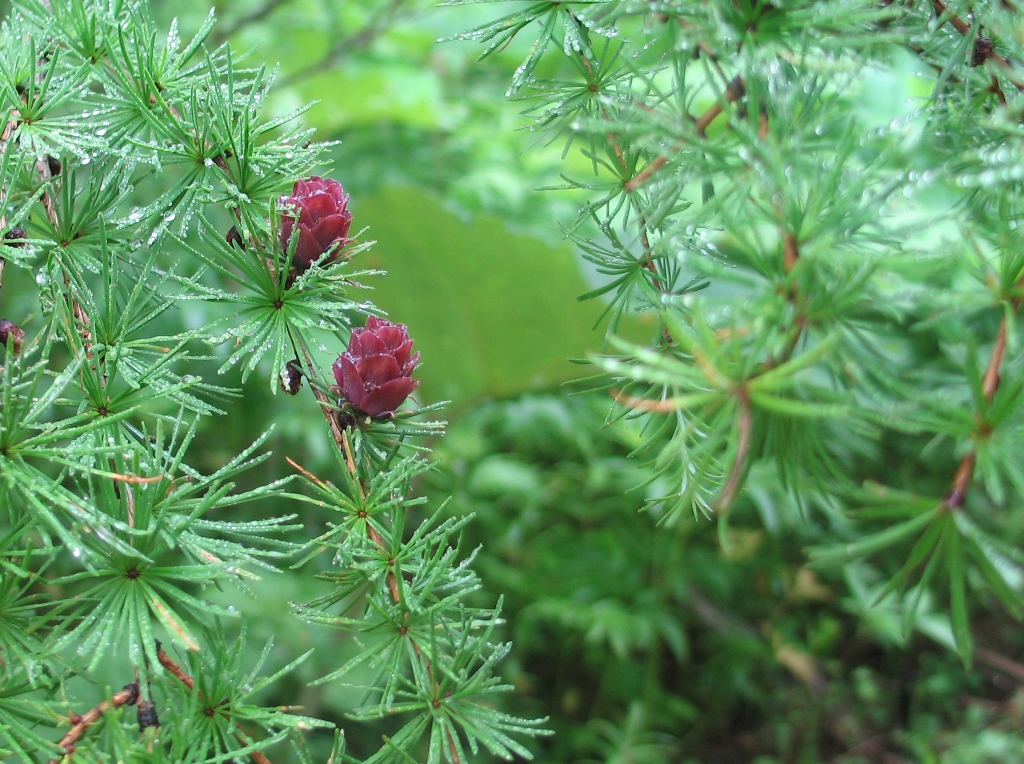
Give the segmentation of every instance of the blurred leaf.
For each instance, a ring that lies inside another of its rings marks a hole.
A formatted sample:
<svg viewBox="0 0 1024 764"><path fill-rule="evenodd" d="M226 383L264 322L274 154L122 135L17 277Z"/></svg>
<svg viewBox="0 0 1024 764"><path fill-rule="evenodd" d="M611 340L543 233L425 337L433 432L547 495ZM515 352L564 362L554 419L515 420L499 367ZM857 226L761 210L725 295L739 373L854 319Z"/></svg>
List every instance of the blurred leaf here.
<svg viewBox="0 0 1024 764"><path fill-rule="evenodd" d="M483 396L510 396L532 389L547 388L584 375L568 361L599 350L603 335L593 327L603 307L597 300L579 304L574 298L588 288L569 245L553 247L537 239L512 233L499 218L481 215L465 223L432 196L413 188L389 187L371 197L352 201L356 226L370 226L365 236L377 241L365 265L388 270L388 277L375 283L374 302L387 310L392 319L407 324L423 357L421 394L426 401L449 399L458 405ZM641 320L632 317L619 328L625 336L640 335Z"/></svg>

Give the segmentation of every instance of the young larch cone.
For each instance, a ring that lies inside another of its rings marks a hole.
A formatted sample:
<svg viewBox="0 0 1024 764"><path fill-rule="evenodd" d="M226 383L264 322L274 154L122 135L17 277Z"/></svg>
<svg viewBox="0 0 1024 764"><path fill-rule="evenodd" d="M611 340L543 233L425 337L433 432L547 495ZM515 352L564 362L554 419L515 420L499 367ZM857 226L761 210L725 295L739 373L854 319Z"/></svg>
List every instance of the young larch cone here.
<svg viewBox="0 0 1024 764"><path fill-rule="evenodd" d="M419 360L419 353L412 354L413 341L409 338L406 326L371 316L363 329L353 330L348 347L338 358L332 366L339 393L357 410L373 418L381 418L391 415L420 383L410 377Z"/></svg>
<svg viewBox="0 0 1024 764"><path fill-rule="evenodd" d="M305 271L326 252L334 247L330 260L336 257L338 250L345 245L352 220L351 212L347 208L349 197L337 181L314 176L308 179L295 182L292 195L279 198L282 211L280 242L283 251L287 251L296 225L298 229L298 239L292 265L300 272Z"/></svg>

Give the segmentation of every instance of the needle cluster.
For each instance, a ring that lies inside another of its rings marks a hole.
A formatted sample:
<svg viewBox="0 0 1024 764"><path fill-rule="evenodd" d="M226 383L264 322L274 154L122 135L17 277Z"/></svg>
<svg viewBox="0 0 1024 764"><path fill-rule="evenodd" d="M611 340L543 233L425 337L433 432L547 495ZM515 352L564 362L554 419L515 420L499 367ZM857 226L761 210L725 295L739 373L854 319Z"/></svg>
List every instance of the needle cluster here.
<svg viewBox="0 0 1024 764"><path fill-rule="evenodd" d="M415 517L408 481L426 467L411 438L440 431L411 400L415 362L405 328L382 320L373 304L351 296L361 285L360 256L370 246L349 233L348 198L337 181L323 179L322 149L292 115L261 117L273 74L240 65L227 46L208 47L212 14L191 40L155 27L144 4L127 0L24 0L0 26L0 318L0 758L14 762L126 761L131 762L314 761L307 738L334 761L348 760L341 731L267 695L307 657L251 652L232 597L250 595L284 566L310 563L332 584L331 594L293 606L296 629L325 623L361 640L357 658L319 681L364 688L353 717L394 720L394 731L369 761L462 762L483 749L501 757L529 756L521 738L538 733L536 722L501 713L492 696L508 689L494 668L509 646L497 639L498 610L466 601L478 585L458 542L459 522ZM246 406L234 384L254 375L307 399L309 426L333 449L335 472L317 476L265 449L270 429L244 450L210 459L197 445L220 442L215 417ZM339 391L330 364L361 331L364 338ZM281 511L301 502L334 519L309 528ZM386 335L373 354L361 324Z"/></svg>
<svg viewBox="0 0 1024 764"><path fill-rule="evenodd" d="M874 602L899 595L906 632L937 600L944 639L971 663L971 605L995 598L1014 617L1024 616L1019 535L1024 478L1024 389L1018 333L1024 278L1019 226L1024 218L1022 131L1024 58L1017 3L730 0L640 3L629 0L530 3L463 36L486 43L485 55L508 49L528 51L507 94L526 103L532 129L583 154L565 173L566 187L588 200L567 232L603 280L587 297L607 301L608 353L594 359L615 402L614 416L643 421L646 435L635 454L650 463L651 511L676 528L706 517L718 524L722 546L730 549L730 518L753 507L771 532L779 532L779 500L801 508L792 520L819 540L805 551L820 570L857 572L857 584ZM657 319L648 344L616 337L621 316L635 312Z"/></svg>

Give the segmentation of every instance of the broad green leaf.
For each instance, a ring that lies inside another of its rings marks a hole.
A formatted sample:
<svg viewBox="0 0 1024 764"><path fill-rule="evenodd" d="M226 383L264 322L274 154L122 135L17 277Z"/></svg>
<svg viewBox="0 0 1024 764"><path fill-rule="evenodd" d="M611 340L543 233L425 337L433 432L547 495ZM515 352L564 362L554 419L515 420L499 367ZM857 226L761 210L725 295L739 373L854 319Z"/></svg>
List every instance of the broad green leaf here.
<svg viewBox="0 0 1024 764"><path fill-rule="evenodd" d="M407 324L422 358L420 395L426 400L452 399L457 405L484 395L507 396L533 389L550 387L585 375L568 360L599 351L604 334L593 327L604 306L599 301L577 302L574 298L588 288L569 245L553 246L531 237L513 233L496 217L481 215L466 223L426 192L391 186L371 197L352 201L356 227L370 226L364 236L377 241L362 265L387 270L387 278L374 280L370 299L387 311L391 320ZM651 332L636 319L622 324L621 334L649 337Z"/></svg>

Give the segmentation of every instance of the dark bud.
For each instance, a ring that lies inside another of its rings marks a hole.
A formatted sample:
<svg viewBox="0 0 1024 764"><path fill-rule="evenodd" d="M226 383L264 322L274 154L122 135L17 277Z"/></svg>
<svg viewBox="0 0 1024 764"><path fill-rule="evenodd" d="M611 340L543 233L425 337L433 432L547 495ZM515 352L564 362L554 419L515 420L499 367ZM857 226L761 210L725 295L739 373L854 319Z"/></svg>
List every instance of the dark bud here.
<svg viewBox="0 0 1024 764"><path fill-rule="evenodd" d="M20 353L25 339L25 332L11 321L3 318L0 322L0 343L6 347L10 341L10 350L16 355Z"/></svg>
<svg viewBox="0 0 1024 764"><path fill-rule="evenodd" d="M242 250L245 250L245 243L237 227L238 226L232 226L227 233L225 238L229 246L233 247L237 247Z"/></svg>
<svg viewBox="0 0 1024 764"><path fill-rule="evenodd" d="M140 731L150 727L159 727L159 720L155 705L151 700L140 700L138 703L137 717Z"/></svg>
<svg viewBox="0 0 1024 764"><path fill-rule="evenodd" d="M370 316L364 328L352 330L348 348L336 360L332 368L337 384L337 390L356 410L372 418L385 418L391 416L403 401L420 385L411 375L419 360L419 353L412 353L413 342L408 335L406 326Z"/></svg>
<svg viewBox="0 0 1024 764"><path fill-rule="evenodd" d="M336 420L341 430L345 430L354 429L357 424L357 419L349 408L335 412Z"/></svg>
<svg viewBox="0 0 1024 764"><path fill-rule="evenodd" d="M991 39L982 36L978 36L974 42L970 64L971 67L977 67L982 65L993 52L993 44Z"/></svg>
<svg viewBox="0 0 1024 764"><path fill-rule="evenodd" d="M296 395L300 389L302 377L302 372L297 358L289 361L280 376L280 385L283 392L290 395Z"/></svg>
<svg viewBox="0 0 1024 764"><path fill-rule="evenodd" d="M62 171L62 164L59 159L51 155L46 155L46 162L51 176L59 176Z"/></svg>
<svg viewBox="0 0 1024 764"><path fill-rule="evenodd" d="M14 226L4 234L4 238L7 243L6 246L17 247L24 247L25 245L26 232L21 226Z"/></svg>
<svg viewBox="0 0 1024 764"><path fill-rule="evenodd" d="M745 95L746 93L745 85L741 77L737 76L729 85L726 91L727 99L733 102L737 101Z"/></svg>
<svg viewBox="0 0 1024 764"><path fill-rule="evenodd" d="M138 681L136 681L124 686L121 690L129 692L129 696L125 703L127 706L135 705L139 699L140 695L140 687Z"/></svg>

